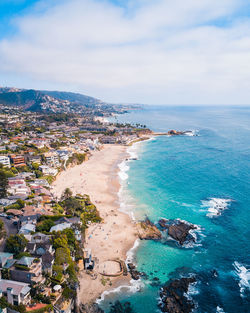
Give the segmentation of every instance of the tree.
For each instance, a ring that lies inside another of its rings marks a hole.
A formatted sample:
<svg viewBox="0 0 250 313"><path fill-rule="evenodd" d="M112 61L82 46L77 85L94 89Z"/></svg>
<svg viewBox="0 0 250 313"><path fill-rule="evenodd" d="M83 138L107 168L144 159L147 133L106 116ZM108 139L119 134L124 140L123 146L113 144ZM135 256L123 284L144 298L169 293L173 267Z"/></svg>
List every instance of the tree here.
<svg viewBox="0 0 250 313"><path fill-rule="evenodd" d="M46 231L44 232L49 232L51 228L52 227L56 224L52 221L53 220L47 219L43 221L36 226L36 231L41 232Z"/></svg>
<svg viewBox="0 0 250 313"><path fill-rule="evenodd" d="M4 170L0 169L0 198L2 198L6 196L7 190L8 180L6 174Z"/></svg>
<svg viewBox="0 0 250 313"><path fill-rule="evenodd" d="M6 243L5 251L6 249L6 251L15 254L13 255L18 255L19 253L24 252L25 249L27 245L28 241L22 234L20 235L16 234L18 235L11 235L7 238Z"/></svg>
<svg viewBox="0 0 250 313"><path fill-rule="evenodd" d="M67 199L71 197L73 193L72 192L70 189L71 188L66 188L62 196L63 199Z"/></svg>
<svg viewBox="0 0 250 313"><path fill-rule="evenodd" d="M56 238L53 243L53 245L54 249L63 248L67 248L68 244L67 238L66 235L64 235L60 234L60 237Z"/></svg>

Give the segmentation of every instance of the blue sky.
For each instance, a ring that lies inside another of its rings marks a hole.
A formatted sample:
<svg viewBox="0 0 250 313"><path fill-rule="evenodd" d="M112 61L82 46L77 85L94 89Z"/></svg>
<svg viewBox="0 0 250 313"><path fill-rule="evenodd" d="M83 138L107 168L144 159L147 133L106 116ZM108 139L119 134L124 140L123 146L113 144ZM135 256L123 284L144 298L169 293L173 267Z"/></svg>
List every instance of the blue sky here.
<svg viewBox="0 0 250 313"><path fill-rule="evenodd" d="M250 0L126 0L0 0L0 85L16 86L25 88L56 89L80 92L101 98L105 101L159 104L250 104Z"/></svg>

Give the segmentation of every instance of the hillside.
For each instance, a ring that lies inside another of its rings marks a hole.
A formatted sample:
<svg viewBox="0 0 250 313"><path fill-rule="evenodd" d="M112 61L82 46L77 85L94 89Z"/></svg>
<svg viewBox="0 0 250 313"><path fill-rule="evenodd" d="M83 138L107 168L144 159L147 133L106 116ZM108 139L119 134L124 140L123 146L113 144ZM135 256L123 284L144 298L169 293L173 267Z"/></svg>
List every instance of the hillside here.
<svg viewBox="0 0 250 313"><path fill-rule="evenodd" d="M24 89L10 88L6 87L2 88L0 86L0 105L18 107L22 110L27 111L39 112L68 113L91 113L101 115L103 114L103 111L108 112L116 112L115 106L102 102L101 100L91 97L77 93L56 91L33 90L33 89L28 90Z"/></svg>

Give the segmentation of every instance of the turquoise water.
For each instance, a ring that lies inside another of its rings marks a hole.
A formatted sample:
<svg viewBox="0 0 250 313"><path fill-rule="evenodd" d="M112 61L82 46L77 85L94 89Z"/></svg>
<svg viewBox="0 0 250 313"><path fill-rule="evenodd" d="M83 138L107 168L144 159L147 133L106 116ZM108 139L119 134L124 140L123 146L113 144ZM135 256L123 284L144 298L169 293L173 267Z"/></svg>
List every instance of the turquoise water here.
<svg viewBox="0 0 250 313"><path fill-rule="evenodd" d="M164 107L146 107L145 109L118 117L120 121L145 123L154 131L166 131L170 129L187 130L197 130L198 136L165 137L161 136L133 147L138 156L138 160L129 162L128 180L124 181L123 201L128 203L127 209L133 211L136 218L143 218L146 214L154 223L163 217L173 219L179 218L200 226L200 230L197 234L197 243L192 246L180 247L173 241L154 242L150 241L142 242L136 251L135 258L139 270L146 272L149 278L142 280L143 286L139 292L133 293L123 289L121 293L111 294L100 304L108 312L109 302L117 300L131 302L134 311L138 313L147 313L159 311L157 305L160 286L170 279L195 274L198 282L190 291L190 295L196 304L195 312L225 312L229 313L242 312L250 312L250 225L250 108L237 107L180 107L176 108ZM210 197L224 203L227 208L217 217L207 210L213 206ZM216 278L212 273L213 269L219 273ZM159 284L154 281L155 277L159 278Z"/></svg>

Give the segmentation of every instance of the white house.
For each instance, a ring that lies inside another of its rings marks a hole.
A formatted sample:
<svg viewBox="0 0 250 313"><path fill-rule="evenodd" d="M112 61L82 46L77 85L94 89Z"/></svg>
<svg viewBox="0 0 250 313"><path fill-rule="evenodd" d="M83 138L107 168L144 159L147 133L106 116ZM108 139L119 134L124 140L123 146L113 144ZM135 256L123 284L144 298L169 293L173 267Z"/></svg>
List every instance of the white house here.
<svg viewBox="0 0 250 313"><path fill-rule="evenodd" d="M10 167L10 158L8 156L0 155L0 164L3 164L3 166Z"/></svg>
<svg viewBox="0 0 250 313"><path fill-rule="evenodd" d="M65 222L60 224L59 224L52 227L51 226L50 232L57 231L55 232L59 231L63 231L64 229L71 228L72 224L70 223Z"/></svg>
<svg viewBox="0 0 250 313"><path fill-rule="evenodd" d="M10 304L17 305L21 304L21 303L25 305L29 303L30 299L30 288L28 284L20 282L9 280L0 279L0 297L5 296L7 300Z"/></svg>
<svg viewBox="0 0 250 313"><path fill-rule="evenodd" d="M49 175L56 176L58 172L57 169L53 168L50 167L45 165L41 165L40 167L39 165L39 170L41 170L44 175Z"/></svg>

